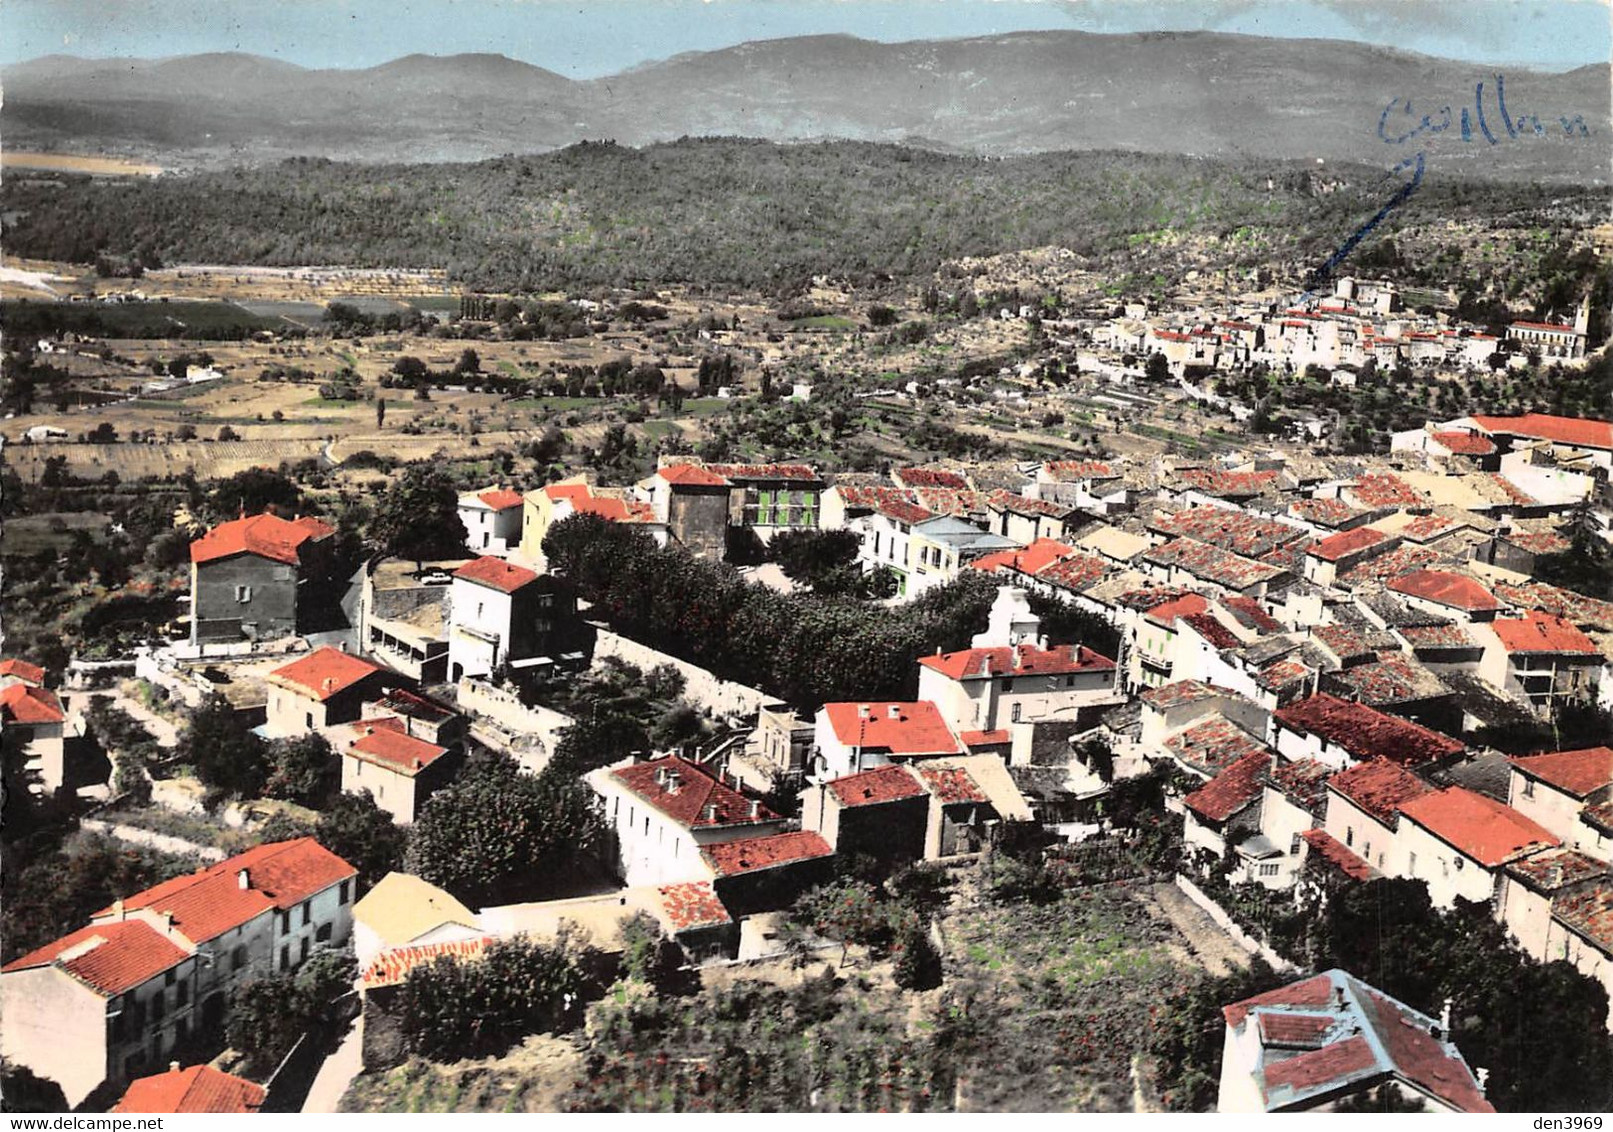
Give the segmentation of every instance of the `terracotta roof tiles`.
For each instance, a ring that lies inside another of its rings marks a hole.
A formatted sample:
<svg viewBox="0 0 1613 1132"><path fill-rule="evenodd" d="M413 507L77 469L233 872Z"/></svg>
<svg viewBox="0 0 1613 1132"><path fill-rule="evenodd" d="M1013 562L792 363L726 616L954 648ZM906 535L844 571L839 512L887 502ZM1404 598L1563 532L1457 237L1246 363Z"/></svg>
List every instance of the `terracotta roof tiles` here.
<svg viewBox="0 0 1613 1132"><path fill-rule="evenodd" d="M253 1113L260 1110L267 1095L263 1086L205 1065L196 1065L134 1080L121 1098L109 1111L113 1113Z"/></svg>
<svg viewBox="0 0 1613 1132"><path fill-rule="evenodd" d="M893 755L962 754L961 749L953 733L934 704L928 701L910 702L846 702L825 704L822 710L827 713L833 732L843 745L862 749L886 751Z"/></svg>
<svg viewBox="0 0 1613 1132"><path fill-rule="evenodd" d="M1114 670L1116 662L1084 646L1065 644L1044 649L1031 645L972 648L935 656L919 657L919 663L954 680L966 680L1002 677L1062 675L1082 672Z"/></svg>
<svg viewBox="0 0 1613 1132"><path fill-rule="evenodd" d="M490 944L494 943L493 937L483 936L472 939L447 941L397 948L381 953L363 972L362 981L367 990L398 985L406 981L411 971L445 957L463 961L480 959Z"/></svg>
<svg viewBox="0 0 1613 1132"><path fill-rule="evenodd" d="M7 658L0 661L0 678L7 677L13 677L36 685L44 683L45 669L23 660L14 658Z"/></svg>
<svg viewBox="0 0 1613 1132"><path fill-rule="evenodd" d="M1602 788L1613 784L1613 747L1600 746L1592 748L1542 753L1529 756L1514 756L1510 761L1522 774L1582 799Z"/></svg>
<svg viewBox="0 0 1613 1132"><path fill-rule="evenodd" d="M851 807L875 805L917 797L925 793L924 789L904 767L887 765L832 780L826 785L842 806Z"/></svg>
<svg viewBox="0 0 1613 1132"><path fill-rule="evenodd" d="M751 873L765 869L801 863L832 856L834 851L822 837L815 833L799 831L711 844L702 847L701 853L720 879Z"/></svg>
<svg viewBox="0 0 1613 1132"><path fill-rule="evenodd" d="M611 778L677 823L687 828L739 825L776 821L777 817L764 806L716 779L701 766L672 755L613 769L609 773Z"/></svg>
<svg viewBox="0 0 1613 1132"><path fill-rule="evenodd" d="M323 701L372 676L386 672L383 668L364 659L329 646L324 646L305 657L275 669L268 675L271 682L289 687Z"/></svg>
<svg viewBox="0 0 1613 1132"><path fill-rule="evenodd" d="M309 540L319 540L335 533L336 528L310 516L289 521L266 511L261 514L220 524L190 544L190 558L193 563L201 564L242 553L248 553L293 565L300 564L300 547Z"/></svg>
<svg viewBox="0 0 1613 1132"><path fill-rule="evenodd" d="M1399 806L1400 812L1470 858L1487 867L1496 867L1523 855L1559 845L1560 841L1546 829L1517 811L1485 796L1458 786L1454 786L1404 801Z"/></svg>
<svg viewBox="0 0 1613 1132"><path fill-rule="evenodd" d="M497 557L483 556L465 564L454 572L453 578L479 584L507 594L513 593L537 580L541 576L532 570L517 566Z"/></svg>
<svg viewBox="0 0 1613 1132"><path fill-rule="evenodd" d="M0 721L29 725L59 723L65 721L65 714L59 699L55 693L47 689L26 684L12 684L0 690Z"/></svg>
<svg viewBox="0 0 1613 1132"><path fill-rule="evenodd" d="M657 890L662 910L674 934L700 929L724 926L733 923L732 917L716 894L711 882L688 882L662 886Z"/></svg>
<svg viewBox="0 0 1613 1132"><path fill-rule="evenodd" d="M1384 825L1395 825L1401 803L1432 793L1432 788L1399 765L1384 759L1376 759L1350 767L1331 776L1327 784L1329 788Z"/></svg>
<svg viewBox="0 0 1613 1132"><path fill-rule="evenodd" d="M103 996L114 996L132 989L178 964L188 956L187 952L143 920L136 919L89 925L59 938L6 964L1 970L8 973L55 964L79 981Z"/></svg>
<svg viewBox="0 0 1613 1132"><path fill-rule="evenodd" d="M1519 618L1497 618L1490 625L1507 653L1550 653L1596 655L1599 651L1595 643L1582 631L1565 619L1536 611L1527 611Z"/></svg>
<svg viewBox="0 0 1613 1132"><path fill-rule="evenodd" d="M1244 756L1222 771L1206 785L1185 796L1183 804L1204 819L1217 822L1224 821L1260 798L1264 776L1271 764L1271 753L1262 749Z"/></svg>
<svg viewBox="0 0 1613 1132"><path fill-rule="evenodd" d="M1348 702L1326 693L1320 693L1277 710L1274 718L1293 729L1321 737L1328 743L1342 748L1359 762L1382 757L1401 764L1415 765L1460 753L1465 747L1461 741L1364 705Z"/></svg>
<svg viewBox="0 0 1613 1132"><path fill-rule="evenodd" d="M1517 416L1473 416L1474 423L1484 432L1495 435L1511 435L1534 439L1542 439L1573 446L1602 449L1613 449L1613 422L1595 419L1563 417L1537 413L1530 413Z"/></svg>
<svg viewBox="0 0 1613 1132"><path fill-rule="evenodd" d="M1322 829L1318 828L1302 832L1300 836L1309 844L1310 850L1347 877L1357 881L1365 881L1377 875L1377 870L1343 844Z"/></svg>

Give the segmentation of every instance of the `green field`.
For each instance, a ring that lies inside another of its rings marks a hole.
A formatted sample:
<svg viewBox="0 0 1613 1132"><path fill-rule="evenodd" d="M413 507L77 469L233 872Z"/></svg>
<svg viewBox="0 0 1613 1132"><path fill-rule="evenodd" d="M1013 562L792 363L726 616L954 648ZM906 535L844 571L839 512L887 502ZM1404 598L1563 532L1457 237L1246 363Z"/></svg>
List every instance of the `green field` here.
<svg viewBox="0 0 1613 1132"><path fill-rule="evenodd" d="M401 301L419 311L434 313L457 313L460 308L460 296L452 294L426 295L403 298Z"/></svg>
<svg viewBox="0 0 1613 1132"><path fill-rule="evenodd" d="M143 339L152 338L214 340L240 339L262 330L281 330L287 325L282 319L254 314L235 303L203 301L142 301L123 303L77 303L0 300L0 324L14 335L41 336L69 332L101 337Z"/></svg>
<svg viewBox="0 0 1613 1132"><path fill-rule="evenodd" d="M97 512L57 512L8 518L0 529L0 552L7 556L24 556L34 554L41 550L61 550L70 545L72 532L79 530L87 532L91 538L100 541L104 539L111 520L107 515Z"/></svg>

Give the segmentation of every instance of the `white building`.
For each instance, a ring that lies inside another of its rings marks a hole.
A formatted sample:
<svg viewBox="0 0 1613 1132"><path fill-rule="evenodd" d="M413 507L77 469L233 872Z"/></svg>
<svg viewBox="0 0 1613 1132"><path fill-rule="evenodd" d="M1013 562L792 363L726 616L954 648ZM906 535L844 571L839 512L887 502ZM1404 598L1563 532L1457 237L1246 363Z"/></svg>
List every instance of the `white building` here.
<svg viewBox="0 0 1613 1132"><path fill-rule="evenodd" d="M503 557L517 550L521 538L524 497L518 492L500 487L492 487L478 492L467 493L459 496L458 515L467 532L466 546L475 554Z"/></svg>

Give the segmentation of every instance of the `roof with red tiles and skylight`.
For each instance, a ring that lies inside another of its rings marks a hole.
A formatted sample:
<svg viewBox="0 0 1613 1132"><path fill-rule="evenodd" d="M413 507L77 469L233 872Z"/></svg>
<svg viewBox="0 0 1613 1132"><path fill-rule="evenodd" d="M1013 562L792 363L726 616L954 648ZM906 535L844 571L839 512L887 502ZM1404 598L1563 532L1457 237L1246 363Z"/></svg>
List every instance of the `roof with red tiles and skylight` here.
<svg viewBox="0 0 1613 1132"><path fill-rule="evenodd" d="M489 556L483 556L465 564L452 574L455 579L476 583L509 595L539 579L540 575L529 569L514 565L500 558Z"/></svg>
<svg viewBox="0 0 1613 1132"><path fill-rule="evenodd" d="M269 909L288 909L331 887L356 876L356 869L309 836L287 841L267 843L193 873L173 879L122 899L123 914L147 908L160 915L171 914L173 929L198 945L240 926ZM118 903L95 913L95 918L118 916Z"/></svg>
<svg viewBox="0 0 1613 1132"><path fill-rule="evenodd" d="M823 708L835 736L843 745L867 751L881 751L897 756L963 754L958 741L935 705L928 701L910 702L846 702L825 704Z"/></svg>
<svg viewBox="0 0 1613 1132"><path fill-rule="evenodd" d="M109 1111L113 1113L176 1113L242 1114L259 1112L266 1098L266 1090L263 1086L205 1065L196 1065L134 1080L121 1098Z"/></svg>
<svg viewBox="0 0 1613 1132"><path fill-rule="evenodd" d="M1516 618L1498 618L1491 622L1492 629L1508 654L1548 653L1555 654L1600 655L1597 646L1587 635L1566 619L1535 611L1528 611Z"/></svg>
<svg viewBox="0 0 1613 1132"><path fill-rule="evenodd" d="M687 828L741 825L776 821L778 817L763 805L713 777L705 768L674 755L670 755L609 770L609 777L678 824Z"/></svg>
<svg viewBox="0 0 1613 1132"><path fill-rule="evenodd" d="M190 558L193 563L201 564L245 553L292 565L300 564L300 547L309 540L321 540L335 533L336 528L313 517L286 520L268 511L261 514L220 524L190 544Z"/></svg>
<svg viewBox="0 0 1613 1132"><path fill-rule="evenodd" d="M820 835L805 830L711 844L701 847L701 854L719 878L728 878L772 868L803 863L832 856L834 851Z"/></svg>
<svg viewBox="0 0 1613 1132"><path fill-rule="evenodd" d="M1590 748L1541 753L1527 756L1513 756L1510 761L1523 775L1581 799L1613 783L1613 747L1598 746Z"/></svg>
<svg viewBox="0 0 1613 1132"><path fill-rule="evenodd" d="M826 787L844 807L855 807L877 805L919 797L926 793L925 789L903 766L887 765L831 780Z"/></svg>
<svg viewBox="0 0 1613 1132"><path fill-rule="evenodd" d="M1508 806L1460 786L1453 786L1400 803L1400 813L1484 867L1496 867L1541 849L1557 847L1562 842L1545 828Z"/></svg>
<svg viewBox="0 0 1613 1132"><path fill-rule="evenodd" d="M64 722L65 712L55 692L28 684L17 683L0 689L0 721L28 725L41 725Z"/></svg>
<svg viewBox="0 0 1613 1132"><path fill-rule="evenodd" d="M1613 422L1598 419L1565 417L1538 413L1530 413L1517 416L1475 416L1471 418L1480 430L1493 435L1506 435L1545 440L1578 447L1602 449L1613 449Z"/></svg>
<svg viewBox="0 0 1613 1132"><path fill-rule="evenodd" d="M1502 608L1502 604L1485 586L1469 576L1445 570L1420 569L1390 581L1387 588L1394 592L1470 612L1494 611Z"/></svg>
<svg viewBox="0 0 1613 1132"><path fill-rule="evenodd" d="M1459 754L1466 748L1462 741L1361 704L1352 703L1326 693L1319 693L1279 709L1273 717L1291 729L1322 738L1329 744L1342 748L1358 761L1382 758L1405 765L1416 765Z"/></svg>
<svg viewBox="0 0 1613 1132"><path fill-rule="evenodd" d="M1267 1112L1300 1112L1373 1089L1386 1080L1396 1080L1456 1111L1494 1113L1475 1076L1453 1042L1441 1032L1437 1021L1388 996L1342 970L1335 969L1223 1007L1224 1020L1242 1046L1255 1045L1254 1079Z"/></svg>
<svg viewBox="0 0 1613 1132"><path fill-rule="evenodd" d="M919 663L954 680L967 680L999 677L1064 675L1085 672L1115 670L1115 662L1084 646L1066 644L1051 646L1045 649L1032 645L1004 646L972 648L944 654L919 658Z"/></svg>
<svg viewBox="0 0 1613 1132"><path fill-rule="evenodd" d="M375 675L388 671L364 659L330 646L324 646L305 657L273 670L268 677L270 681L323 701Z"/></svg>
<svg viewBox="0 0 1613 1132"><path fill-rule="evenodd" d="M107 997L123 994L173 967L187 957L187 952L143 920L136 919L89 925L59 938L4 965L0 970L8 974L20 971L54 965L98 994Z"/></svg>

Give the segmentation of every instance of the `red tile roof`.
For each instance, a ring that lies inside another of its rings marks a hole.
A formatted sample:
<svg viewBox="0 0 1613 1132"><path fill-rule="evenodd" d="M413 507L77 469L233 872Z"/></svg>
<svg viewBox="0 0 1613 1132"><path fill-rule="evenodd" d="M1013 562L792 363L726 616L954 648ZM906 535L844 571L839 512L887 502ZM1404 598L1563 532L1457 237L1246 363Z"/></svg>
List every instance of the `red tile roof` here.
<svg viewBox="0 0 1613 1132"><path fill-rule="evenodd" d="M1358 1035L1309 1052L1268 1064L1264 1071L1264 1091L1268 1096L1276 1090L1285 1088L1298 1092L1309 1092L1320 1086L1356 1076L1377 1066L1377 1055L1366 1038Z"/></svg>
<svg viewBox="0 0 1613 1132"><path fill-rule="evenodd" d="M965 768L957 767L944 767L920 764L913 768L927 786L931 794L943 804L980 803L989 803L990 799Z"/></svg>
<svg viewBox="0 0 1613 1132"><path fill-rule="evenodd" d="M1328 1005L1334 998L1332 982L1328 975L1322 974L1279 988L1253 996L1223 1007L1222 1012L1226 1023L1235 1029L1241 1026L1251 1011L1258 1007L1319 1007Z"/></svg>
<svg viewBox="0 0 1613 1132"><path fill-rule="evenodd" d="M1319 828L1302 832L1300 836L1309 844L1311 851L1353 880L1364 881L1377 875L1377 871L1364 860L1324 830Z"/></svg>
<svg viewBox="0 0 1613 1132"><path fill-rule="evenodd" d="M43 668L22 660L13 658L8 658L0 661L0 677L15 677L30 683L39 684L43 683L45 672Z"/></svg>
<svg viewBox="0 0 1613 1132"><path fill-rule="evenodd" d="M1388 541L1388 536L1370 527L1363 526L1340 532L1322 539L1310 546L1307 550L1308 554L1324 560L1336 562L1345 557L1359 553Z"/></svg>
<svg viewBox="0 0 1613 1132"><path fill-rule="evenodd" d="M1290 503L1289 511L1296 517L1326 526L1336 526L1365 512L1340 499L1334 498L1307 498Z"/></svg>
<svg viewBox="0 0 1613 1132"><path fill-rule="evenodd" d="M809 466L800 464L707 464L708 470L731 480L783 480L815 484L822 482L816 471Z"/></svg>
<svg viewBox="0 0 1613 1132"><path fill-rule="evenodd" d="M659 478L672 485L706 487L730 487L728 479L700 466L686 463L663 466L656 473Z"/></svg>
<svg viewBox="0 0 1613 1132"><path fill-rule="evenodd" d="M0 721L23 724L39 724L62 723L66 716L57 695L50 690L27 684L12 684L0 690Z"/></svg>
<svg viewBox="0 0 1613 1132"><path fill-rule="evenodd" d="M491 556L484 556L467 563L454 572L453 578L480 584L507 594L512 593L539 579L539 575L532 570L511 564L502 559Z"/></svg>
<svg viewBox="0 0 1613 1132"><path fill-rule="evenodd" d="M399 948L382 953L363 971L362 980L366 990L402 984L413 970L446 956L462 961L479 959L494 940L490 937L484 936L472 939L447 941Z"/></svg>
<svg viewBox="0 0 1613 1132"><path fill-rule="evenodd" d="M1184 762L1205 773L1215 773L1252 754L1270 755L1265 744L1222 716L1214 715L1171 736L1164 741L1165 748Z"/></svg>
<svg viewBox="0 0 1613 1132"><path fill-rule="evenodd" d="M1613 784L1613 747L1600 746L1592 748L1542 753L1529 756L1516 756L1511 758L1512 764L1528 777L1535 779L1582 799L1601 788Z"/></svg>
<svg viewBox="0 0 1613 1132"><path fill-rule="evenodd" d="M1375 759L1346 769L1333 775L1328 781L1328 787L1383 824L1394 825L1401 803L1432 793L1432 788L1399 765L1384 759Z"/></svg>
<svg viewBox="0 0 1613 1132"><path fill-rule="evenodd" d="M1110 570L1108 565L1102 558L1082 553L1076 553L1054 562L1035 572L1034 576L1040 581L1070 591L1082 591L1103 577Z"/></svg>
<svg viewBox="0 0 1613 1132"><path fill-rule="evenodd" d="M1472 418L1477 426L1486 433L1540 439L1581 447L1613 449L1613 422L1595 419L1572 418L1535 413L1518 416L1476 416Z"/></svg>
<svg viewBox="0 0 1613 1132"><path fill-rule="evenodd" d="M1383 583L1440 560L1440 554L1426 546L1403 544L1393 550L1367 559L1349 568L1335 580L1346 587L1353 587L1376 583Z"/></svg>
<svg viewBox="0 0 1613 1132"><path fill-rule="evenodd" d="M1507 653L1554 653L1596 655L1600 652L1595 643L1582 631L1565 619L1536 611L1527 611L1519 618L1498 618L1490 624Z"/></svg>
<svg viewBox="0 0 1613 1132"><path fill-rule="evenodd" d="M1561 841L1542 826L1502 803L1462 787L1454 786L1402 802L1400 812L1470 858L1487 867L1496 867L1525 854L1559 845Z"/></svg>
<svg viewBox="0 0 1613 1132"><path fill-rule="evenodd" d="M1351 487L1351 492L1361 504L1371 508L1397 506L1414 506L1424 503L1423 497L1397 475L1386 473L1370 473L1360 476Z"/></svg>
<svg viewBox="0 0 1613 1132"><path fill-rule="evenodd" d="M1497 584L1496 593L1515 607L1541 610L1563 617L1579 627L1613 631L1613 603L1592 598L1542 582L1531 581L1523 584Z"/></svg>
<svg viewBox="0 0 1613 1132"><path fill-rule="evenodd" d="M719 878L726 878L775 867L796 864L831 856L834 851L822 837L815 833L800 831L719 843L703 846L701 852Z"/></svg>
<svg viewBox="0 0 1613 1132"><path fill-rule="evenodd" d="M1503 606L1492 593L1476 580L1465 575L1439 570L1421 569L1394 579L1386 587L1395 592L1419 598L1450 607L1472 612L1498 610Z"/></svg>
<svg viewBox="0 0 1613 1132"><path fill-rule="evenodd" d="M1271 489L1276 485L1280 472L1276 470L1264 471L1232 472L1215 469L1184 469L1176 476L1182 483L1195 487L1206 494L1226 498L1239 498L1257 495Z"/></svg>
<svg viewBox="0 0 1613 1132"><path fill-rule="evenodd" d="M1027 547L1002 550L984 556L970 564L970 568L990 573L1005 570L1033 575L1061 559L1078 553L1075 548L1057 540L1049 538L1039 538Z"/></svg>
<svg viewBox="0 0 1613 1132"><path fill-rule="evenodd" d="M969 486L967 479L961 474L950 470L918 468L897 468L894 474L899 483L907 487L941 487L959 490L967 490Z"/></svg>
<svg viewBox="0 0 1613 1132"><path fill-rule="evenodd" d="M1552 905L1553 917L1595 946L1605 955L1613 956L1613 882L1603 880L1558 895Z"/></svg>
<svg viewBox="0 0 1613 1132"><path fill-rule="evenodd" d="M925 790L904 767L887 765L833 780L826 785L843 807L874 805L916 797L924 794Z"/></svg>
<svg viewBox="0 0 1613 1132"><path fill-rule="evenodd" d="M1417 543L1426 543L1465 526L1463 522L1445 515L1431 513L1413 517L1397 530L1397 534L1401 537Z"/></svg>
<svg viewBox="0 0 1613 1132"><path fill-rule="evenodd" d="M1488 438L1464 431L1439 431L1431 434L1431 439L1454 454L1467 455L1489 455L1496 452L1496 445Z"/></svg>
<svg viewBox="0 0 1613 1132"><path fill-rule="evenodd" d="M316 700L324 701L367 678L387 670L366 660L330 646L324 646L305 657L276 669L269 674L269 680L313 696Z"/></svg>
<svg viewBox="0 0 1613 1132"><path fill-rule="evenodd" d="M206 1065L197 1065L133 1081L119 1101L108 1111L115 1113L251 1113L259 1111L266 1097L266 1088L247 1080L225 1073Z"/></svg>
<svg viewBox="0 0 1613 1132"><path fill-rule="evenodd" d="M928 701L911 702L846 702L825 704L823 708L835 735L846 746L868 750L882 750L894 755L954 754L963 753L953 733L934 704ZM865 719L860 712L863 708L869 709Z"/></svg>
<svg viewBox="0 0 1613 1132"><path fill-rule="evenodd" d="M1483 1096L1472 1073L1453 1046L1431 1036L1427 1021L1388 997L1365 987L1362 1006L1384 1046L1388 1057L1401 1076L1462 1112L1492 1113L1496 1110Z"/></svg>
<svg viewBox="0 0 1613 1132"><path fill-rule="evenodd" d="M1218 822L1226 820L1258 799L1263 788L1263 779L1271 764L1271 753L1263 749L1244 756L1225 769L1206 785L1190 793L1183 799L1184 805L1206 820Z"/></svg>
<svg viewBox="0 0 1613 1132"><path fill-rule="evenodd" d="M1165 534L1190 538L1245 557L1257 557L1306 537L1307 532L1299 526L1224 507L1194 506L1171 513L1155 513L1149 524L1150 528Z"/></svg>
<svg viewBox="0 0 1613 1132"><path fill-rule="evenodd" d="M94 991L105 996L122 994L173 967L187 957L189 953L142 920L125 920L85 926L10 962L0 969L8 973L55 964Z"/></svg>
<svg viewBox="0 0 1613 1132"><path fill-rule="evenodd" d="M612 770L610 777L675 822L687 828L751 824L778 820L777 816L759 803L755 803L743 794L719 781L702 767L676 756L665 756Z"/></svg>
<svg viewBox="0 0 1613 1132"><path fill-rule="evenodd" d="M1088 479L1104 479L1115 478L1117 474L1108 463L1088 460L1068 460L1043 463L1043 472L1054 481L1064 482Z"/></svg>
<svg viewBox="0 0 1613 1132"><path fill-rule="evenodd" d="M662 886L657 890L663 912L674 934L698 929L722 926L732 923L732 917L716 894L711 882L689 882Z"/></svg>
<svg viewBox="0 0 1613 1132"><path fill-rule="evenodd" d="M1155 606L1146 612L1147 618L1163 626L1173 626L1178 618L1189 615L1205 613L1208 609L1208 601L1200 595L1189 593Z"/></svg>
<svg viewBox="0 0 1613 1132"><path fill-rule="evenodd" d="M1581 852L1564 848L1543 851L1510 863L1506 869L1507 874L1520 880L1534 891L1549 894L1607 874L1608 864Z"/></svg>
<svg viewBox="0 0 1613 1132"><path fill-rule="evenodd" d="M1237 620L1248 628L1265 634L1278 633L1283 630L1282 624L1268 614L1256 599L1241 595L1229 595L1220 599L1220 604L1235 616Z"/></svg>
<svg viewBox="0 0 1613 1132"><path fill-rule="evenodd" d="M1224 694L1224 690L1193 680L1180 680L1143 691L1140 697L1143 703L1157 710L1166 710L1172 707L1214 698Z"/></svg>
<svg viewBox="0 0 1613 1132"><path fill-rule="evenodd" d="M1013 512L1022 515L1043 516L1058 519L1066 519L1078 510L1072 506L1037 498L1032 498L1006 490L1000 489L991 492L988 497L989 505L998 510Z"/></svg>
<svg viewBox="0 0 1613 1132"><path fill-rule="evenodd" d="M356 874L356 869L309 837L287 841L266 843L204 869L163 883L123 899L125 913L148 908L160 915L171 914L173 929L198 945L245 923L270 909L288 909ZM116 905L95 913L97 918L115 915ZM247 873L247 888L241 887L239 872Z"/></svg>
<svg viewBox="0 0 1613 1132"><path fill-rule="evenodd" d="M524 501L523 496L518 492L504 488L493 488L477 493L477 498L493 511L501 511L521 506Z"/></svg>
<svg viewBox="0 0 1613 1132"><path fill-rule="evenodd" d="M1081 672L1114 670L1115 662L1084 646L1055 645L1045 649L1030 645L972 648L935 656L920 657L919 663L954 680L967 680L999 677L1063 675Z"/></svg>
<svg viewBox="0 0 1613 1132"><path fill-rule="evenodd" d="M1335 1019L1327 1015L1269 1012L1262 1012L1256 1016L1263 1044L1276 1047L1306 1049L1318 1049L1327 1044L1326 1038L1336 1025Z"/></svg>
<svg viewBox="0 0 1613 1132"><path fill-rule="evenodd" d="M336 528L310 516L288 521L268 512L220 524L190 544L191 562L200 564L243 553L248 553L293 565L300 564L300 546L311 539L318 540L335 533Z"/></svg>
<svg viewBox="0 0 1613 1132"><path fill-rule="evenodd" d="M1185 615L1178 620L1191 628L1207 641L1210 645L1218 650L1238 647L1243 643L1236 635L1211 613L1207 612Z"/></svg>
<svg viewBox="0 0 1613 1132"><path fill-rule="evenodd" d="M1147 562L1160 566L1177 568L1194 577L1233 589L1240 589L1274 580L1284 572L1282 567L1255 560L1188 537L1179 537L1144 551L1141 556Z"/></svg>
<svg viewBox="0 0 1613 1132"><path fill-rule="evenodd" d="M974 490L939 487L917 487L912 490L919 504L934 513L959 517L983 515L987 508L985 494Z"/></svg>
<svg viewBox="0 0 1613 1132"><path fill-rule="evenodd" d="M448 753L446 748L409 735L386 723L397 724L397 719L385 721L366 721L356 725L366 733L349 745L349 753L398 773L412 777L431 765Z"/></svg>
<svg viewBox="0 0 1613 1132"><path fill-rule="evenodd" d="M1327 783L1334 770L1314 759L1291 760L1279 760L1269 779L1270 785L1300 807L1319 815L1325 804Z"/></svg>
<svg viewBox="0 0 1613 1132"><path fill-rule="evenodd" d="M896 498L879 500L873 507L876 512L899 522L914 524L934 517L933 513L916 503L906 499Z"/></svg>
<svg viewBox="0 0 1613 1132"><path fill-rule="evenodd" d="M1457 754L1465 748L1461 741L1360 704L1348 702L1326 693L1319 693L1278 710L1274 717L1292 729L1319 736L1331 744L1342 748L1360 762L1381 757L1402 764L1414 765Z"/></svg>
<svg viewBox="0 0 1613 1132"><path fill-rule="evenodd" d="M959 739L962 744L973 751L979 748L1003 746L1010 743L1011 737L1010 732L1006 729L1001 728L987 731L959 731Z"/></svg>

